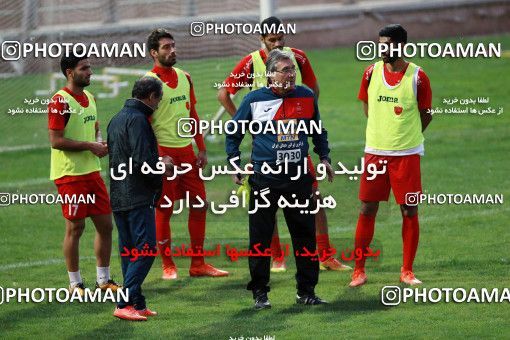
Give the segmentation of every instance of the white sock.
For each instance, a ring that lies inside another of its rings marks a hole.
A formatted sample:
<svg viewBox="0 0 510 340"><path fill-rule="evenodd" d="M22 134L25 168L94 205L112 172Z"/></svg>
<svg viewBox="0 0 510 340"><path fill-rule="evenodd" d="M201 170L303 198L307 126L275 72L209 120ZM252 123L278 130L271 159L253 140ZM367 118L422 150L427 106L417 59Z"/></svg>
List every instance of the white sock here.
<svg viewBox="0 0 510 340"><path fill-rule="evenodd" d="M79 270L75 272L68 272L70 282L70 286L73 287L83 282L81 275Z"/></svg>
<svg viewBox="0 0 510 340"><path fill-rule="evenodd" d="M96 267L97 269L97 281L99 285L107 283L108 280L110 280L110 267Z"/></svg>

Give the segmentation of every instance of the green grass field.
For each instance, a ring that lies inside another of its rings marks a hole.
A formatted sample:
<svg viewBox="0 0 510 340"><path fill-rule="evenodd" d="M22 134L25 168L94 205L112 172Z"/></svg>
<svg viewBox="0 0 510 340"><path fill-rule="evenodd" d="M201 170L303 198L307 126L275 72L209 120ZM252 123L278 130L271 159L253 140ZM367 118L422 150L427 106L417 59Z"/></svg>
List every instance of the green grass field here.
<svg viewBox="0 0 510 340"><path fill-rule="evenodd" d="M510 304L443 303L408 303L393 307L384 306L380 300L381 287L398 284L401 261L401 219L398 207L391 198L389 203L381 204L376 226L375 238L384 252L379 262L368 264L369 283L359 289L348 289L350 273L321 272L316 294L331 302L328 306L306 307L294 305L295 286L293 261L286 273L272 274L270 298L274 308L258 312L253 311L251 295L245 288L249 275L247 261L229 262L225 257L213 258L209 261L232 272L230 277L214 279L190 279L187 272L188 260L178 259L179 279L171 282L161 280L160 259L156 260L145 282L144 290L149 306L161 314L145 323L125 322L112 317L114 304L11 303L0 305L0 334L2 338L46 337L59 338L229 338L275 336L283 339L384 337L451 338L505 338L510 332ZM510 59L415 59L431 79L434 107L444 107L443 98L466 98L489 97L491 103L479 107L505 108L502 115L437 114L426 132L426 154L422 161L422 179L424 191L431 193L500 193L510 198L509 162L507 157L510 144L510 92L505 75L510 69ZM510 287L510 259L509 206L506 200L503 205L425 205L420 208L421 238L414 270L426 288L452 287L477 288ZM64 223L59 206L37 205L0 207L0 287L66 287L68 280L61 249L64 230ZM22 76L4 83L0 98L0 192L40 193L57 192L49 179L49 153L45 115L8 116L8 108L22 105L24 97L33 97L34 91L48 85L46 75ZM329 131L333 160L353 167L362 155L366 120L356 99L362 72L369 63L356 61L353 47L307 51L318 77L321 89L320 108L325 126ZM347 247L352 242L359 206L357 196L359 183L338 175L333 183L321 182L321 193L334 195L338 204L336 209L328 211L331 238ZM235 58L180 63L193 77L199 102L199 115L209 118L218 107L213 82L223 80L235 63ZM248 244L247 213L238 208L222 216L208 215L208 244L236 242L239 246ZM93 226L89 220L81 245L81 273L91 288L95 280L95 262L93 256ZM120 109L131 88L133 78L128 78L130 85L115 99L97 99L104 137L109 119ZM229 177L220 177L207 183L208 199L222 202L234 187ZM207 143L211 164L223 164L225 159L223 140ZM174 238L187 240L187 214L180 214L172 220ZM122 280L115 236L111 268L114 278ZM510 36L493 36L473 39L472 41L500 41L505 49L510 49ZM280 229L283 237L289 237L280 214ZM29 144L29 150L10 149ZM93 84L91 91L95 93L103 89ZM108 163L103 158L103 170Z"/></svg>

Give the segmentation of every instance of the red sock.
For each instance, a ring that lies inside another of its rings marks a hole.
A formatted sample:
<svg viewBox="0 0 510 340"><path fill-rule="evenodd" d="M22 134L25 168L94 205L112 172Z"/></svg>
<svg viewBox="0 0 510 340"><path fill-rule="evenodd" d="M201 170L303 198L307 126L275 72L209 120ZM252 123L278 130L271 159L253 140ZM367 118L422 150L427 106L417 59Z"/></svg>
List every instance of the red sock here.
<svg viewBox="0 0 510 340"><path fill-rule="evenodd" d="M155 218L156 226L156 238L159 250L161 255L163 268L168 267L176 267L171 256L165 255L165 250L169 247L171 247L171 237L170 222L170 218L173 212L173 208L167 208L163 209L159 208L156 208ZM171 248L170 253L171 255Z"/></svg>
<svg viewBox="0 0 510 340"><path fill-rule="evenodd" d="M418 214L411 217L407 216L403 216L402 230L403 248L403 270L406 271L408 270L412 272L412 268L418 245L419 237L419 227Z"/></svg>
<svg viewBox="0 0 510 340"><path fill-rule="evenodd" d="M375 216L360 214L358 220L356 229L355 242L355 249L362 248L363 252L366 251L366 247L369 247L371 242L373 238L375 225ZM357 269L364 269L365 265L365 257L363 256L360 260L356 260L355 267Z"/></svg>
<svg viewBox="0 0 510 340"><path fill-rule="evenodd" d="M329 235L327 234L320 234L316 235L317 247L319 254L320 257L322 253L324 252L322 251L327 251L330 247L329 239Z"/></svg>
<svg viewBox="0 0 510 340"><path fill-rule="evenodd" d="M188 228L190 236L191 246L195 251L203 250L205 235L206 217L207 211L204 210L190 209L188 219ZM205 263L203 256L193 256L191 260L191 266L199 266Z"/></svg>
<svg viewBox="0 0 510 340"><path fill-rule="evenodd" d="M279 236L280 235L276 234L274 235L273 235L270 247L271 247L271 254L273 259L278 258L282 258L283 256L283 250L282 252Z"/></svg>

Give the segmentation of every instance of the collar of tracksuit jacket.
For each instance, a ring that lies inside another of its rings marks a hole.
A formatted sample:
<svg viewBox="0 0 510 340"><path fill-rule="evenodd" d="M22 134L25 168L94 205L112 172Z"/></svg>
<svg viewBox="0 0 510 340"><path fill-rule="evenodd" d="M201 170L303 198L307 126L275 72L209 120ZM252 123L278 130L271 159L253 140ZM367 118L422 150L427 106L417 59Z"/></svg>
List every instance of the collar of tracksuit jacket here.
<svg viewBox="0 0 510 340"><path fill-rule="evenodd" d="M126 100L125 105L126 107L133 108L141 112L147 116L151 116L154 112L153 108L152 108L140 100L135 98L131 98Z"/></svg>

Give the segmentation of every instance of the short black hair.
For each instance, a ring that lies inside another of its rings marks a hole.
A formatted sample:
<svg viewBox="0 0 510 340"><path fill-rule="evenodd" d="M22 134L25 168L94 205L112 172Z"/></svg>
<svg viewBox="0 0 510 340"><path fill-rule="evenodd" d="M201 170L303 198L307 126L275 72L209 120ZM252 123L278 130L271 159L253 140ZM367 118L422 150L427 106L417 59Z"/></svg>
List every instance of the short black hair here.
<svg viewBox="0 0 510 340"><path fill-rule="evenodd" d="M274 16L272 16L265 19L260 23L261 29L261 36L265 38L268 34L272 34L274 32L278 31L278 28L282 23L280 19ZM274 30L270 27L274 25Z"/></svg>
<svg viewBox="0 0 510 340"><path fill-rule="evenodd" d="M157 96L160 97L162 96L162 85L161 81L156 78L148 76L144 76L136 81L133 87L132 92L132 97L139 99L146 99L150 97L151 93L156 93Z"/></svg>
<svg viewBox="0 0 510 340"><path fill-rule="evenodd" d="M163 28L157 28L151 32L147 40L147 46L149 51L154 50L158 51L159 45L159 40L163 38L169 38L173 40L174 40L173 36L167 29Z"/></svg>
<svg viewBox="0 0 510 340"><path fill-rule="evenodd" d="M407 31L399 24L394 24L386 26L379 31L379 36L382 37L390 37L392 42L401 43L407 43Z"/></svg>
<svg viewBox="0 0 510 340"><path fill-rule="evenodd" d="M67 77L66 70L69 69L74 69L81 60L88 59L87 55L83 52L83 48L79 47L78 47L75 52L74 50L70 50L68 55L64 54L61 59L60 64L61 70L67 80Z"/></svg>

